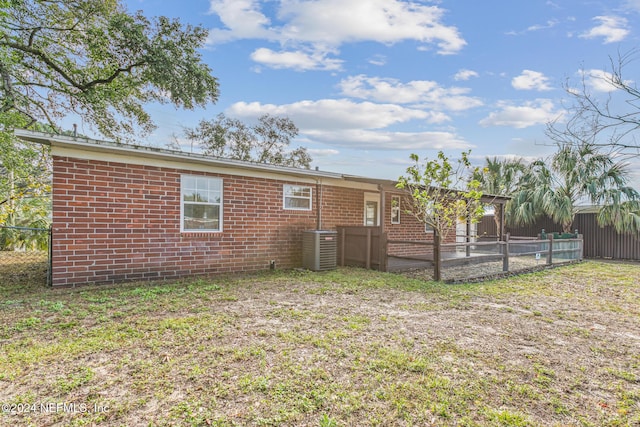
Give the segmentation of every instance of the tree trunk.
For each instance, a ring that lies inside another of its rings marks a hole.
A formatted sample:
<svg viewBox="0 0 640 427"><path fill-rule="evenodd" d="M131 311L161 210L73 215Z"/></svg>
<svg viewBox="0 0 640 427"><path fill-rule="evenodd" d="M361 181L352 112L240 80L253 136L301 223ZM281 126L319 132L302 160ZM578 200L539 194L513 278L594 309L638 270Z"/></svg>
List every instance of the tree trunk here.
<svg viewBox="0 0 640 427"><path fill-rule="evenodd" d="M496 233L499 238L501 238L501 224L503 205L499 204L495 204L494 207L494 219L496 226Z"/></svg>

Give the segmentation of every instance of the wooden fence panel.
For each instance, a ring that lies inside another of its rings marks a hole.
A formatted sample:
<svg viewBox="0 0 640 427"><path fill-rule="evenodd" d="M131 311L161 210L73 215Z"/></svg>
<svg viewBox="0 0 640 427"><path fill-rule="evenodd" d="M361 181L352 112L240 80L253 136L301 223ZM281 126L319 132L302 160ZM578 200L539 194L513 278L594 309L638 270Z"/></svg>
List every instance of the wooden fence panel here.
<svg viewBox="0 0 640 427"><path fill-rule="evenodd" d="M337 227L338 233L338 261L341 266L356 266L385 271L384 237L380 227L375 227L361 226L359 227Z"/></svg>

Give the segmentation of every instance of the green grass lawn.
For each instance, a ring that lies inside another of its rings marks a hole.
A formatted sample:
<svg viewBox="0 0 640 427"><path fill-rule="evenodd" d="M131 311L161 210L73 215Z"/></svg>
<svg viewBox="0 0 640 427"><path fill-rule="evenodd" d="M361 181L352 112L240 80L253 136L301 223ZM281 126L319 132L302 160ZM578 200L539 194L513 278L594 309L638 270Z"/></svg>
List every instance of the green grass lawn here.
<svg viewBox="0 0 640 427"><path fill-rule="evenodd" d="M0 425L159 425L418 426L640 426L640 264L587 262L546 271L478 284L448 285L431 283L397 275L345 268L321 273L290 271L162 283L57 289L2 282L0 290L0 401L3 405Z"/></svg>

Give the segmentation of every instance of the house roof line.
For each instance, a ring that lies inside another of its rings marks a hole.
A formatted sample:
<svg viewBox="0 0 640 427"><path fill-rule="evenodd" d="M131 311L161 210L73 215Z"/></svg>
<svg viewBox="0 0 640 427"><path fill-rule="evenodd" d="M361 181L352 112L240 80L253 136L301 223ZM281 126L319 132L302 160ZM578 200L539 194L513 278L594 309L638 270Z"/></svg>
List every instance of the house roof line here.
<svg viewBox="0 0 640 427"><path fill-rule="evenodd" d="M50 146L55 145L61 147L88 148L95 150L113 151L122 153L143 155L209 164L213 166L230 167L273 172L302 177L346 179L344 174L313 169L306 169L262 163L230 159L162 148L100 140L82 137L77 137L39 132L21 129L16 129L14 133L16 137L28 141Z"/></svg>
<svg viewBox="0 0 640 427"><path fill-rule="evenodd" d="M305 169L262 163L237 160L162 148L101 140L84 137L77 137L19 129L14 129L14 135L20 139L45 145L67 148L87 148L95 151L114 152L132 155L144 155L158 158L179 160L221 167L242 169L283 174L285 175L315 179L326 178L378 185L378 187L387 190L394 188L398 180L375 178L325 171L321 171L317 169ZM498 195L484 194L481 199L485 204L497 201L507 202L511 197Z"/></svg>

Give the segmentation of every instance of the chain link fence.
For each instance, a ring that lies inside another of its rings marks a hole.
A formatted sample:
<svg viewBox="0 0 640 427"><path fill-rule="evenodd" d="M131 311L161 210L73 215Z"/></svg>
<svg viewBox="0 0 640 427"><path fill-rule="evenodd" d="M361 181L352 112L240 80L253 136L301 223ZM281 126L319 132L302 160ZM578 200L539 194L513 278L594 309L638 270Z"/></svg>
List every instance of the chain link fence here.
<svg viewBox="0 0 640 427"><path fill-rule="evenodd" d="M36 228L22 227L0 226L0 279L4 284L26 285L51 284L51 271L50 254L51 232L49 228Z"/></svg>

